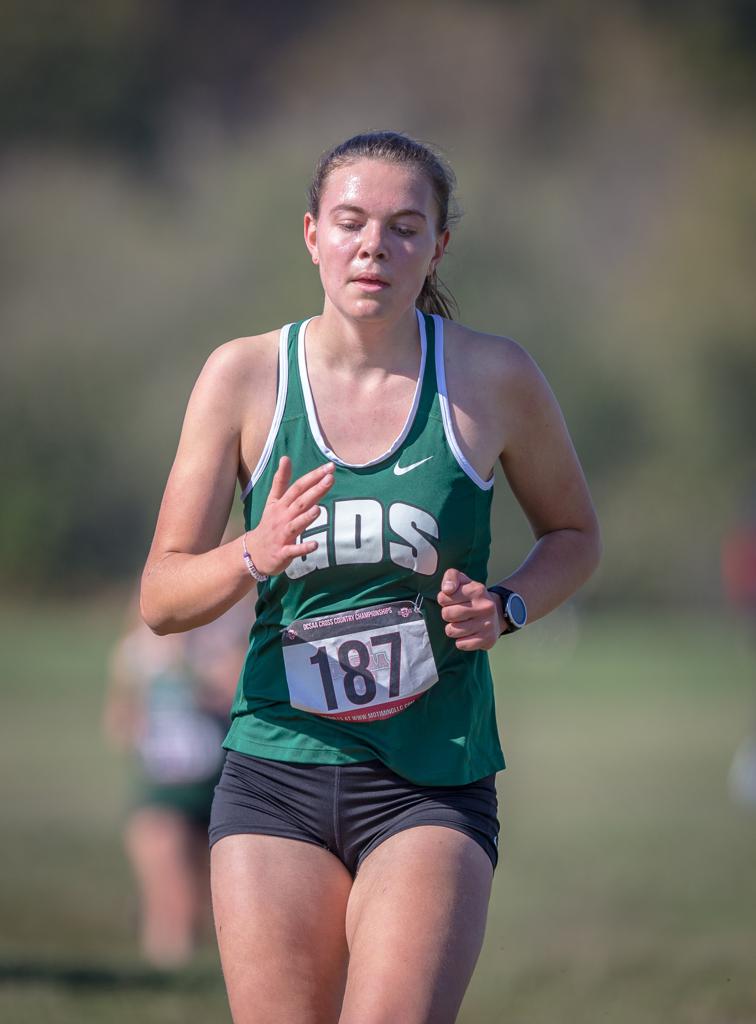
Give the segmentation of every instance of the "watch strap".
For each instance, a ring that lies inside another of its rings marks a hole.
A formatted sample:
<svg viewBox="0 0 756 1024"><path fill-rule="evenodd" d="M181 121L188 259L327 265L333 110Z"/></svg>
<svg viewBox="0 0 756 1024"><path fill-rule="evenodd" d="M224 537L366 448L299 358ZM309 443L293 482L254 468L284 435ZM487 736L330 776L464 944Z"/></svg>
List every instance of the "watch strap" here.
<svg viewBox="0 0 756 1024"><path fill-rule="evenodd" d="M495 593L501 598L502 606L502 616L507 628L501 631L500 636L506 636L517 632L522 628L512 621L507 612L507 605L509 599L515 592L500 585L494 585L487 588L489 592Z"/></svg>

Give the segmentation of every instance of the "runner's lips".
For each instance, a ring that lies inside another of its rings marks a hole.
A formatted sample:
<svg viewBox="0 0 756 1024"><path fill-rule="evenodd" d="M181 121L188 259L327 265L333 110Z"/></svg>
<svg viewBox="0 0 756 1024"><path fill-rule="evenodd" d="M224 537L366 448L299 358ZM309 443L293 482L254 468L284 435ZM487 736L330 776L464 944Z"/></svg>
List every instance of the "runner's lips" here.
<svg viewBox="0 0 756 1024"><path fill-rule="evenodd" d="M357 283L361 283L371 285L375 285L388 286L389 282L378 275L372 274L360 274L352 280Z"/></svg>

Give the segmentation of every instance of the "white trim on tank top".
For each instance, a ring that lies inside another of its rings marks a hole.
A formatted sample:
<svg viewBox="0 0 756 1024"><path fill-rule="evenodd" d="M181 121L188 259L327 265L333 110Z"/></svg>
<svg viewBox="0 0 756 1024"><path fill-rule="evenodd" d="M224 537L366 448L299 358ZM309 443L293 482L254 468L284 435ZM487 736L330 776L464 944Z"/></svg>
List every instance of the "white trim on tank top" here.
<svg viewBox="0 0 756 1024"><path fill-rule="evenodd" d="M288 336L292 323L282 327L279 336L278 375L277 398L273 418L262 453L251 475L250 480L241 495L241 500L245 499L259 479L270 458L283 415L287 396L288 378Z"/></svg>
<svg viewBox="0 0 756 1024"><path fill-rule="evenodd" d="M487 481L482 479L466 458L459 444L455 433L446 383L444 359L444 331L443 320L438 314L433 314L435 326L435 352L437 385L444 430L449 447L461 468L476 485L484 490L492 489L494 482L494 473Z"/></svg>
<svg viewBox="0 0 756 1024"><path fill-rule="evenodd" d="M406 439L414 421L419 404L426 366L427 344L424 319L420 311L416 310L420 333L421 357L419 373L412 404L401 432L387 451L365 463L349 463L337 456L325 441L318 421L306 366L305 339L306 330L311 318L303 322L300 328L298 342L298 365L308 422L313 439L320 450L328 460L347 468L365 468L376 465L394 455Z"/></svg>

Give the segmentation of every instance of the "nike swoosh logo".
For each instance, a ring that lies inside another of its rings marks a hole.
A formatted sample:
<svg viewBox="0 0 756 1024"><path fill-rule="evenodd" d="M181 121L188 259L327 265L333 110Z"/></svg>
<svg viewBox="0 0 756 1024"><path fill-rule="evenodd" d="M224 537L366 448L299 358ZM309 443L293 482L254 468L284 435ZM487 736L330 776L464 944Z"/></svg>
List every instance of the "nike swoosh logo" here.
<svg viewBox="0 0 756 1024"><path fill-rule="evenodd" d="M405 474L411 471L433 458L433 456L429 456L419 461L404 467L400 467L397 463L394 467L394 474L399 475Z"/></svg>

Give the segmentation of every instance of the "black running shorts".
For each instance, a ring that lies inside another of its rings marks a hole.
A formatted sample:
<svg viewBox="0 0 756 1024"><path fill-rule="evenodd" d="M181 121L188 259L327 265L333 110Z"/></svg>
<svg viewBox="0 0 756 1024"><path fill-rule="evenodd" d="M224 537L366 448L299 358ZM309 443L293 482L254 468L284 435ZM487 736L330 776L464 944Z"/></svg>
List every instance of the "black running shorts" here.
<svg viewBox="0 0 756 1024"><path fill-rule="evenodd" d="M447 787L416 785L397 775L378 760L338 766L294 763L259 758L229 751L214 797L209 832L211 846L220 839L235 834L263 834L310 842L334 853L355 876L363 859L387 838L409 828L422 825L444 826L464 833L480 845L496 868L499 826L494 775L466 785Z"/></svg>

